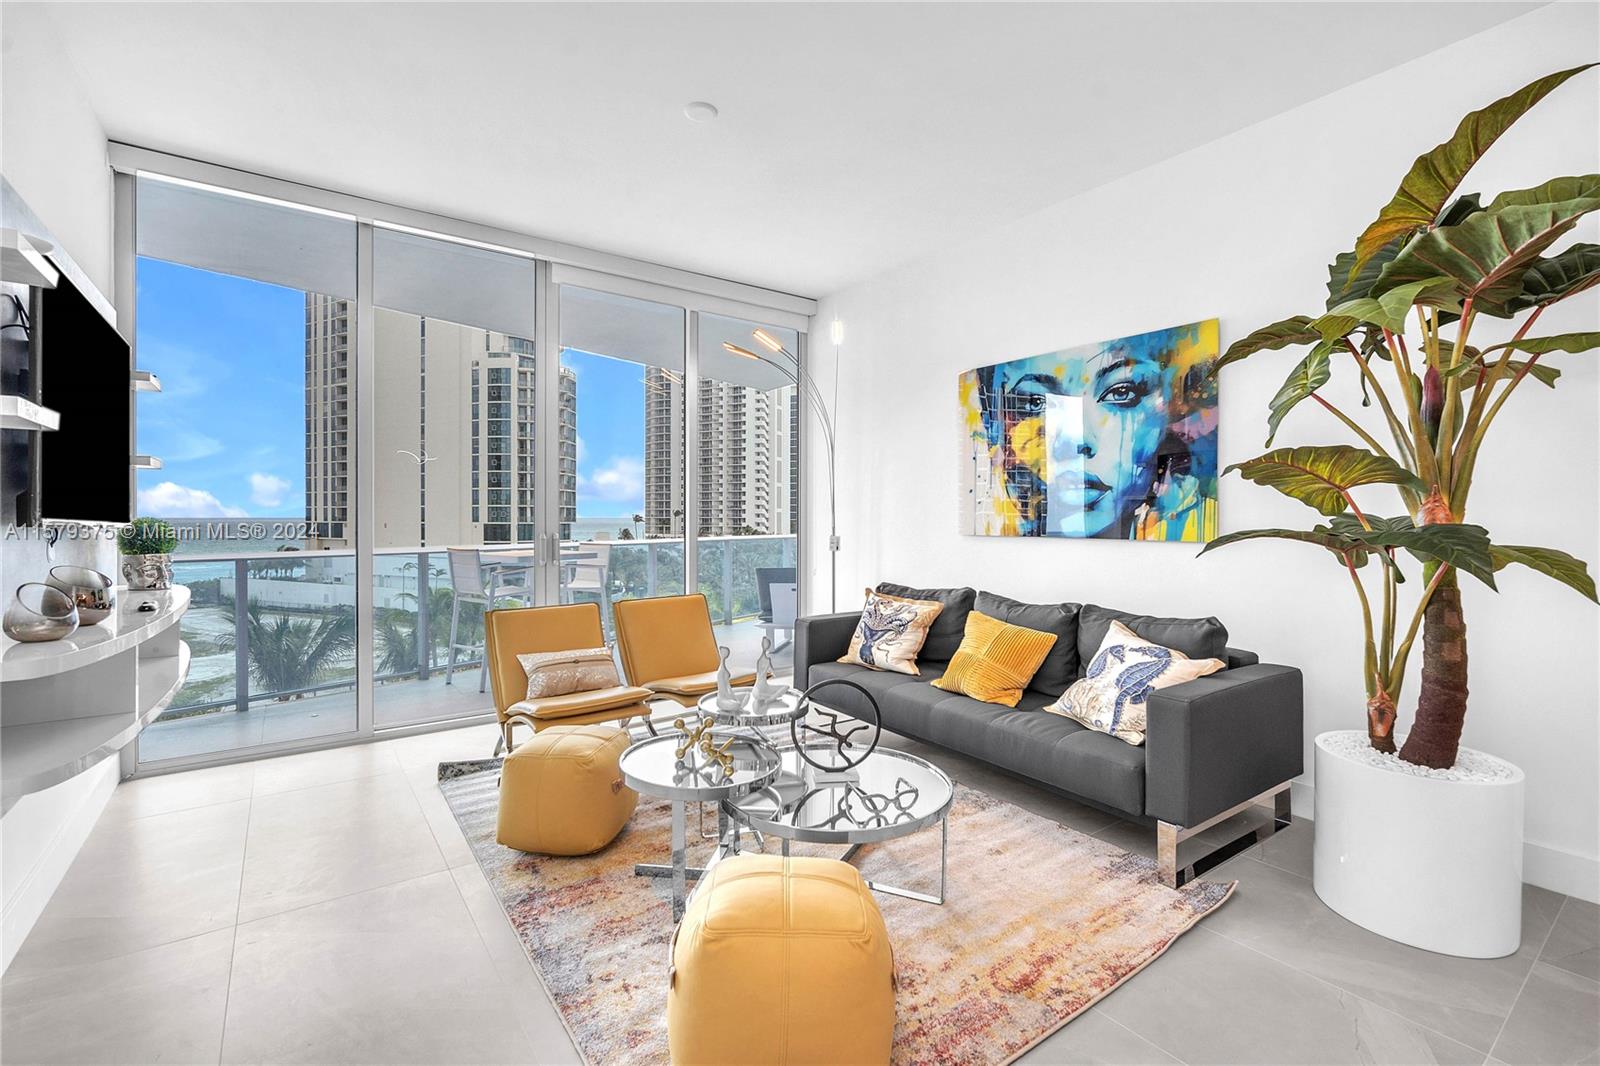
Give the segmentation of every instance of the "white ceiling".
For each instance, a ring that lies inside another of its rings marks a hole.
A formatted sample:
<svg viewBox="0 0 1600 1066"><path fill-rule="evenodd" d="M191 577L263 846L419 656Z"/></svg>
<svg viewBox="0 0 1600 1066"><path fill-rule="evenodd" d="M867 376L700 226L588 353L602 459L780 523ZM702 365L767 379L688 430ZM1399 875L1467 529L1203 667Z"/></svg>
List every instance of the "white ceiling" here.
<svg viewBox="0 0 1600 1066"><path fill-rule="evenodd" d="M110 138L804 295L821 296L940 244L1017 218L1497 24L1538 5L1502 3L854 4L110 4L54 4L53 22ZM715 102L722 118L695 125L681 111L691 99Z"/></svg>

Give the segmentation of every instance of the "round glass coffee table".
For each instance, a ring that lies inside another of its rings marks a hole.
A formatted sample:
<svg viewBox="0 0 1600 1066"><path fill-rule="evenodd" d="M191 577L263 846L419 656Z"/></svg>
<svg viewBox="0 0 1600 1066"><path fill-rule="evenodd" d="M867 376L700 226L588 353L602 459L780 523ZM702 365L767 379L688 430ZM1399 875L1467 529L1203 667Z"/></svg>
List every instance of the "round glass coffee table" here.
<svg viewBox="0 0 1600 1066"><path fill-rule="evenodd" d="M739 826L779 837L785 857L794 841L846 846L842 859L848 862L862 845L906 836L939 823L941 838L939 891L932 895L868 880L868 885L877 891L939 905L944 902L948 839L948 815L954 799L954 784L942 770L921 758L891 749L877 748L849 772L833 773L818 770L791 748L779 754L783 770L771 784L723 800L723 808Z"/></svg>
<svg viewBox="0 0 1600 1066"><path fill-rule="evenodd" d="M698 877L708 868L688 868L686 860L686 805L691 802L709 802L719 805L719 843L712 862L724 855L727 832L727 814L722 802L737 799L774 782L780 770L780 758L774 749L760 740L734 731L713 729L708 734L716 751L729 757L731 764L727 769L716 756L708 754L681 732L650 738L630 746L619 759L624 783L642 794L669 800L671 808L671 864L636 864L635 875L671 877L673 888L673 920L681 920L686 902L686 880Z"/></svg>

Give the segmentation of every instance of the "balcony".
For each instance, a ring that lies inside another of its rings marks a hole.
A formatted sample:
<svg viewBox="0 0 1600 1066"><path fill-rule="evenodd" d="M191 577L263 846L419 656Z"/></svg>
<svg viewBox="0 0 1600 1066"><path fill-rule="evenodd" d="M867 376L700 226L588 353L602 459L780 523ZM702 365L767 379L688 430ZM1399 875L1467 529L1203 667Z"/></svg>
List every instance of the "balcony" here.
<svg viewBox="0 0 1600 1066"><path fill-rule="evenodd" d="M245 555L180 556L174 560L174 580L189 587L194 598L180 633L194 653L188 679L167 710L140 737L140 761L144 764L355 732L355 556L346 550ZM445 685L452 597L444 549L380 549L374 562L374 714L378 729L493 713L491 695L477 692L480 657L458 658L453 685ZM700 537L700 590L708 596L719 643L730 648L734 665L753 665L762 639L755 568L794 566L794 536ZM681 593L685 584L682 540L607 541L606 580L609 600ZM482 611L463 604L460 641L481 642ZM585 544L565 541L563 553L581 559ZM790 668L790 648L773 655L779 670ZM580 589L570 598L595 599L594 594Z"/></svg>

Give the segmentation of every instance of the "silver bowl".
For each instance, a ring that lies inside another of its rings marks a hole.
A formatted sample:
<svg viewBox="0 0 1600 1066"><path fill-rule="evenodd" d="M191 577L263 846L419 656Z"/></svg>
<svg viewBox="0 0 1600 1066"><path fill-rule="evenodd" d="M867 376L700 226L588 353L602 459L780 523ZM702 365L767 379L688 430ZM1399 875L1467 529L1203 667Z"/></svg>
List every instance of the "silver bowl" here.
<svg viewBox="0 0 1600 1066"><path fill-rule="evenodd" d="M61 639L72 634L79 627L79 613L72 597L58 588L39 582L30 582L18 586L12 603L6 610L0 625L7 637L20 642L43 642Z"/></svg>
<svg viewBox="0 0 1600 1066"><path fill-rule="evenodd" d="M73 598L78 609L80 624L85 625L95 625L107 618L115 609L114 583L109 576L89 568L76 566L58 566L51 569L46 583L66 593Z"/></svg>

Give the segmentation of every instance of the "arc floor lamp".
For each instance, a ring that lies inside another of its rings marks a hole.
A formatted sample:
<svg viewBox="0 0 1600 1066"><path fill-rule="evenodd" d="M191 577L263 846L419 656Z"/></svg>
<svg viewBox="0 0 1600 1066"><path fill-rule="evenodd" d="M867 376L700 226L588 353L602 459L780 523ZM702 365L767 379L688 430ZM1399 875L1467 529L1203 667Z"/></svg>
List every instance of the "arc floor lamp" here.
<svg viewBox="0 0 1600 1066"><path fill-rule="evenodd" d="M770 356L727 342L722 347L732 354L766 364L777 370L796 386L805 397L821 426L827 467L830 533L828 544L830 556L830 612L837 610L837 555L840 544L836 520L835 464L835 438L832 414L819 388L800 360L775 337L759 327L751 333L755 341L770 352ZM839 323L834 323L834 341L836 349L839 342ZM772 356L783 357L782 362ZM835 370L837 374L837 351Z"/></svg>

